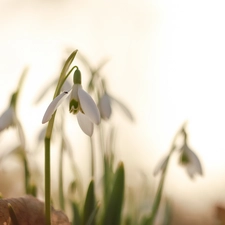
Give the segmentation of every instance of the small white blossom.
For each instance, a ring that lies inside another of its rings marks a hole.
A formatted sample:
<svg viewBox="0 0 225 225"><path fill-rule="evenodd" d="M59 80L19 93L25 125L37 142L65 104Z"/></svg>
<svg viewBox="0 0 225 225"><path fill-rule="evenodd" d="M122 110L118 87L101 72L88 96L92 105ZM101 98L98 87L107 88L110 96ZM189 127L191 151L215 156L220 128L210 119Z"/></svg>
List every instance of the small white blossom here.
<svg viewBox="0 0 225 225"><path fill-rule="evenodd" d="M100 99L98 105L101 117L102 118L106 120L108 120L110 118L112 111L111 103L111 99L109 95L105 93Z"/></svg>
<svg viewBox="0 0 225 225"><path fill-rule="evenodd" d="M195 153L191 150L187 144L188 143L184 143L184 144L180 149L180 164L185 167L190 178L194 178L194 177L196 174L203 175L203 172L201 164L199 159ZM166 166L167 162L168 164L169 155L168 155L162 159L156 167L153 173L154 176L158 174L159 172L164 170Z"/></svg>
<svg viewBox="0 0 225 225"><path fill-rule="evenodd" d="M0 132L7 128L11 126L14 126L15 124L16 119L15 116L14 108L11 105L0 117Z"/></svg>
<svg viewBox="0 0 225 225"><path fill-rule="evenodd" d="M92 136L93 132L93 123L98 124L100 123L100 116L99 111L95 103L89 94L83 90L81 84L74 84L72 88L73 89L68 92L63 92L60 94L51 102L46 111L43 118L42 123L45 123L49 121L56 110L63 101L64 100L70 95L70 101L69 108L70 112L77 115L78 122L83 132L89 136Z"/></svg>
<svg viewBox="0 0 225 225"><path fill-rule="evenodd" d="M186 167L187 172L190 177L190 178L194 178L194 177L196 174L203 175L203 172L201 164L199 159L195 153L190 149L186 142L185 142L183 146L182 146L180 150L181 152L180 159L180 163L184 166Z"/></svg>
<svg viewBox="0 0 225 225"><path fill-rule="evenodd" d="M118 105L119 107L124 113L128 118L129 119L132 121L134 120L134 118L132 114L128 108L121 102L105 92L102 96L99 101L98 106L100 112L101 118L105 119L103 120L108 120L110 117L112 113L112 103L114 103Z"/></svg>

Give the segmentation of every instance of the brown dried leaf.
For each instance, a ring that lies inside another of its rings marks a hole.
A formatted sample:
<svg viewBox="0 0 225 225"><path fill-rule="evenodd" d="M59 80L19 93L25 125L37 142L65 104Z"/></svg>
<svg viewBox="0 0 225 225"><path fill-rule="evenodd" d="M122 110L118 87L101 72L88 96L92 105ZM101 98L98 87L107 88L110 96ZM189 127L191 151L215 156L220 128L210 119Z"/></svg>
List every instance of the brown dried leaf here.
<svg viewBox="0 0 225 225"><path fill-rule="evenodd" d="M0 225L13 225L11 221L10 214L9 216L8 204L12 204L11 205L19 223L19 225L44 225L45 223L44 210L44 203L37 199L31 196L24 196L26 197L14 198L4 199L0 199ZM51 221L52 225L68 225L70 224L68 218L63 212L55 210L52 206L52 210Z"/></svg>
<svg viewBox="0 0 225 225"><path fill-rule="evenodd" d="M215 207L216 211L216 217L219 222L220 220L220 224L222 225L225 225L225 208L222 206L218 205Z"/></svg>

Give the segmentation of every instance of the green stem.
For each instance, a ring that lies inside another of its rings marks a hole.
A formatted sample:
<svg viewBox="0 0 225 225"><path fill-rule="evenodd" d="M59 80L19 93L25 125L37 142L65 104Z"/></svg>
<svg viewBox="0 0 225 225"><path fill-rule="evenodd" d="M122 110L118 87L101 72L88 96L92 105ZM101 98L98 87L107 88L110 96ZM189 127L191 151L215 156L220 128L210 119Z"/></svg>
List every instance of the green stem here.
<svg viewBox="0 0 225 225"><path fill-rule="evenodd" d="M64 210L64 198L63 183L63 159L64 145L64 141L62 140L60 152L59 165L59 200L61 209Z"/></svg>
<svg viewBox="0 0 225 225"><path fill-rule="evenodd" d="M51 175L50 170L51 172L50 155L50 146L51 138L53 127L55 116L55 112L49 122L47 127L45 139L45 213L46 225L51 225Z"/></svg>
<svg viewBox="0 0 225 225"><path fill-rule="evenodd" d="M20 141L20 150L22 155L22 159L24 167L24 171L25 179L24 178L25 185L24 183L26 194L29 194L30 176L29 168L28 166L28 162L25 150L25 136L23 128L18 118L17 117L17 112L16 114L17 108L18 97L21 91L24 80L28 71L28 68L24 68L23 72L20 78L16 92L12 95L11 102L11 106L13 106L15 115L15 121Z"/></svg>
<svg viewBox="0 0 225 225"><path fill-rule="evenodd" d="M56 89L54 96L54 99L60 92L60 90L65 80L66 74L68 70L76 55L78 51L79 50L74 50L76 51L72 52L68 59L66 61L60 75L58 83ZM69 75L70 74L75 67L74 67L69 71Z"/></svg>
<svg viewBox="0 0 225 225"><path fill-rule="evenodd" d="M74 69L75 68L77 68L77 66L73 66L66 76L63 78L61 83L57 85L57 87L55 93L54 98L59 94L62 87L64 83Z"/></svg>
<svg viewBox="0 0 225 225"><path fill-rule="evenodd" d="M25 185L24 183L26 194L30 194L30 174L28 164L28 162L25 149L25 136L22 125L21 124L17 117L16 118L16 123L17 125L18 133L20 140L21 145L20 148L22 156L22 159L24 167L24 171L25 179L24 178Z"/></svg>
<svg viewBox="0 0 225 225"><path fill-rule="evenodd" d="M102 155L103 158L105 153L104 142L104 136L103 132L104 134L102 124L99 124L98 129L99 127L99 139L100 147Z"/></svg>
<svg viewBox="0 0 225 225"><path fill-rule="evenodd" d="M26 194L30 194L30 174L28 166L28 164L27 159L25 154L23 157L24 168L25 182L25 186Z"/></svg>
<svg viewBox="0 0 225 225"><path fill-rule="evenodd" d="M90 137L91 152L91 175L94 181L95 170L94 161L94 145L92 137Z"/></svg>
<svg viewBox="0 0 225 225"><path fill-rule="evenodd" d="M171 148L170 149L169 155L168 155L166 163L164 168L163 168L159 184L156 195L154 199L152 210L149 222L148 224L151 225L153 225L158 211L161 200L164 184L167 171L170 159L172 154L176 148L176 141L179 135L183 132L184 128L186 125L186 123L185 122L176 134L173 139Z"/></svg>
<svg viewBox="0 0 225 225"><path fill-rule="evenodd" d="M104 205L106 208L107 204L110 190L109 189L109 181L110 183L109 174L109 170L108 155L106 153L106 148L104 142L104 136L103 127L101 123L98 127L99 129L99 142L102 155L103 164L104 174L103 180L104 192Z"/></svg>
<svg viewBox="0 0 225 225"><path fill-rule="evenodd" d="M172 151L170 151L170 153L167 159L166 165L165 166L162 172L161 177L157 191L153 204L150 220L150 225L153 225L158 211L161 200L164 184L165 179L168 166L170 158Z"/></svg>
<svg viewBox="0 0 225 225"><path fill-rule="evenodd" d="M46 225L51 225L51 181L50 166L51 168L50 161L50 139L49 137L45 137L45 213Z"/></svg>

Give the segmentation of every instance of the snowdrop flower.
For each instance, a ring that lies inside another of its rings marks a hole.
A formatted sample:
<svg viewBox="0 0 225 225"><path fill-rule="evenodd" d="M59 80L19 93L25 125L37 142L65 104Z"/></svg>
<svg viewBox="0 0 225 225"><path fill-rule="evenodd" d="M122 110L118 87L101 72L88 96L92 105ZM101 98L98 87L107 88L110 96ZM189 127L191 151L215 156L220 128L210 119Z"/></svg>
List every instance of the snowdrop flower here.
<svg viewBox="0 0 225 225"><path fill-rule="evenodd" d="M186 167L187 172L190 177L190 178L194 178L195 174L203 175L202 167L199 159L195 153L190 149L186 142L185 142L183 146L182 146L180 150L181 152L180 159L180 163L184 166Z"/></svg>
<svg viewBox="0 0 225 225"><path fill-rule="evenodd" d="M79 126L80 126L84 133L88 135L88 136L92 136L94 127L92 123L99 124L100 122L100 114L98 109L95 103L89 94L83 90L81 83L81 74L78 68L77 68L74 74L74 84L72 88L69 92L65 91L60 94L51 102L46 111L43 118L42 123L45 123L49 121L56 110L63 101L64 100L70 95L69 111L72 113L77 115L77 118Z"/></svg>
<svg viewBox="0 0 225 225"><path fill-rule="evenodd" d="M106 93L100 98L98 105L101 117L102 118L105 120L108 120L110 117L112 113L111 100L110 96Z"/></svg>
<svg viewBox="0 0 225 225"><path fill-rule="evenodd" d="M100 113L102 119L107 120L109 119L112 113L112 103L116 103L128 118L132 121L134 120L134 118L132 114L128 108L121 102L110 95L106 92L102 95L102 96L99 101L98 106Z"/></svg>
<svg viewBox="0 0 225 225"><path fill-rule="evenodd" d="M0 132L7 128L11 127L9 126L13 126L15 125L15 121L16 121L14 108L13 106L9 106L7 110L0 116Z"/></svg>

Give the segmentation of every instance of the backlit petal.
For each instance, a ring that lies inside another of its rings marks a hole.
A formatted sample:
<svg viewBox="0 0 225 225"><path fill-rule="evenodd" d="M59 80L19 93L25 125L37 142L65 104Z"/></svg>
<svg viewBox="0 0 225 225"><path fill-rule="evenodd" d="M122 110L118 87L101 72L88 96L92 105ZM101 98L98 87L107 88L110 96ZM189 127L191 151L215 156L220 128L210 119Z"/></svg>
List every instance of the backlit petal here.
<svg viewBox="0 0 225 225"><path fill-rule="evenodd" d="M0 117L0 132L5 129L9 127L10 126L14 125L14 109L11 107L9 107Z"/></svg>
<svg viewBox="0 0 225 225"><path fill-rule="evenodd" d="M93 123L98 124L100 123L100 114L98 109L94 101L89 94L82 89L82 87L81 86L78 90L78 94L81 107L84 113Z"/></svg>
<svg viewBox="0 0 225 225"><path fill-rule="evenodd" d="M181 151L183 151L184 152L180 154L186 154L186 156L188 159L188 163L183 165L187 167L186 168L188 175L192 178L193 178L195 174L203 175L203 172L200 160L199 159L195 153L191 150L187 144L186 142L180 150Z"/></svg>
<svg viewBox="0 0 225 225"><path fill-rule="evenodd" d="M201 164L199 159L195 153L191 150L189 150L188 155L189 153L190 163L192 166L189 170L190 171L194 171L194 173L198 173L199 175L203 175L203 172Z"/></svg>
<svg viewBox="0 0 225 225"><path fill-rule="evenodd" d="M111 105L111 101L110 97L106 94L104 94L101 98L98 105L101 117L106 120L110 118L112 111Z"/></svg>
<svg viewBox="0 0 225 225"><path fill-rule="evenodd" d="M61 103L64 101L62 100L65 100L68 95L70 92L70 91L68 92L63 92L60 94L55 98L53 100L48 107L46 111L42 120L42 122L43 124L49 121L51 118L53 114Z"/></svg>
<svg viewBox="0 0 225 225"><path fill-rule="evenodd" d="M88 117L84 114L80 112L77 115L77 117L78 123L83 132L87 135L91 137L92 136L94 127L93 124Z"/></svg>

